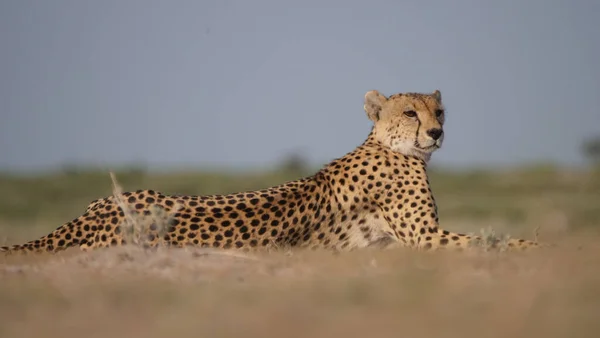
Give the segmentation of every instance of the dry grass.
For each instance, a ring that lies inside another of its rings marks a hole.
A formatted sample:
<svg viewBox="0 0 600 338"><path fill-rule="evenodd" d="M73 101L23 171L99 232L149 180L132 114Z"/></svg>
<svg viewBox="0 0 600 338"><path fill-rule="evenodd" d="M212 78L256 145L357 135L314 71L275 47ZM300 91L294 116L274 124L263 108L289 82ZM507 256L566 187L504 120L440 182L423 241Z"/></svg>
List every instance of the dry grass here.
<svg viewBox="0 0 600 338"><path fill-rule="evenodd" d="M132 246L84 253L73 250L54 256L36 258L16 256L0 259L0 337L29 337L41 334L45 337L139 337L184 336L223 337L244 335L250 337L333 337L343 335L354 337L596 337L600 327L597 318L600 308L600 246L590 241L582 250L568 242L560 248L528 254L466 253L418 253L405 250L372 251L368 250L335 255L328 252L294 251L291 255L278 252L247 254L199 249L160 249L152 253Z"/></svg>
<svg viewBox="0 0 600 338"><path fill-rule="evenodd" d="M129 204L124 199L123 194L123 188L120 186L114 173L110 171L110 175L113 186L113 197L116 204L125 212L125 222L121 225L125 241L139 247L145 247L149 245L148 236L151 232L151 226L155 225L156 229L155 234L159 241L159 246L164 246L163 237L167 233L172 216L184 206L177 204L174 205L170 214L165 209L157 205L150 208L149 215L138 213L131 209Z"/></svg>
<svg viewBox="0 0 600 338"><path fill-rule="evenodd" d="M157 209L147 218L131 218L128 223L132 246L82 253L74 249L56 255L0 257L0 337L160 337L164 336L195 337L372 337L596 337L600 331L600 248L597 231L599 184L596 178L592 184L578 176L558 179L554 174L543 183L539 175L512 180L517 176L504 175L504 180L470 177L463 187L457 175L441 181L439 199L444 227L450 230L481 232L487 241L500 239L506 233L533 239L539 227L541 240L555 242L560 247L524 254L495 252L421 253L401 249L381 251L367 250L341 254L319 251L280 251L247 253L201 249L171 249L160 247L155 251L143 250L145 234L150 223L167 224L170 216ZM37 218L26 212L21 218L31 226L24 228L14 226L19 214L1 213L15 205L15 199L0 203L0 227L12 243L34 238L57 226L55 220L64 216L45 209L50 204L76 214L85 206L70 200L41 203ZM55 186L42 189L39 184L30 184L38 191L49 193ZM100 196L81 191L87 201ZM114 179L113 194L118 195L120 188ZM587 224L583 230L572 231L579 224ZM64 189L64 197L75 189Z"/></svg>

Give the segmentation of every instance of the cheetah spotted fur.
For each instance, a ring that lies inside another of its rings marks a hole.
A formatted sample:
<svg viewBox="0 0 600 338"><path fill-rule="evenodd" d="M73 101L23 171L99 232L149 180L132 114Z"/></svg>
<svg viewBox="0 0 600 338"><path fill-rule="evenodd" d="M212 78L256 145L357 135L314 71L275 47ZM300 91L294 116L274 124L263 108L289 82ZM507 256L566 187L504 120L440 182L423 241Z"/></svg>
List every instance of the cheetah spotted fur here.
<svg viewBox="0 0 600 338"><path fill-rule="evenodd" d="M441 147L444 138L443 125L446 117L439 90L432 93L400 93L387 97L374 90L366 93L364 100L364 110L373 124L370 134L362 144L344 156L334 160L312 176L262 190L225 195L191 196L166 195L152 190L140 190L116 195L129 206L123 210L113 196L97 200L91 203L83 214L39 239L24 244L0 248L4 253L57 252L74 246L86 250L126 244L122 226L131 213L148 215L150 208L160 207L172 215L166 234L159 236L155 225L150 226L146 244L153 248L160 242L176 247L192 246L245 249L278 246L346 250L368 247L388 247L403 246L417 249L466 248L482 238L443 230L439 227L437 208L426 173L426 165L434 151ZM507 247L519 250L541 246L535 240L509 239Z"/></svg>

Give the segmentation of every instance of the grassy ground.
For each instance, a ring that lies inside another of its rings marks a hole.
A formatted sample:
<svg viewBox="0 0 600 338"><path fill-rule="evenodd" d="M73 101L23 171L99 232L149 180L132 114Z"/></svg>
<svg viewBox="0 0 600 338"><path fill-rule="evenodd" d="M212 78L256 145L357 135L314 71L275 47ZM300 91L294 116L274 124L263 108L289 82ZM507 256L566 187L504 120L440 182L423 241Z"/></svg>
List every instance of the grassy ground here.
<svg viewBox="0 0 600 338"><path fill-rule="evenodd" d="M46 337L158 337L167 335L214 337L244 336L253 337L333 337L341 335L379 337L595 337L600 330L600 269L600 247L597 243L600 220L600 177L597 173L560 171L545 167L514 171L457 173L433 172L430 179L440 210L442 225L450 230L472 232L491 226L498 232L531 238L534 229L540 225L540 240L558 243L561 247L525 255L489 253L417 253L404 250L373 251L369 250L337 255L326 252L279 252L244 254L219 251L162 249L153 254L131 247L82 254L74 249L54 256L30 257L0 257L0 337L28 337L39 335ZM14 243L39 237L82 212L91 200L111 194L111 182L108 173L72 171L67 173L25 178L6 175L0 177L0 235L5 243ZM145 174L141 172L121 172L116 174L124 189L152 188L168 193L221 193L261 188L298 177L302 173L278 172L252 174L198 173Z"/></svg>

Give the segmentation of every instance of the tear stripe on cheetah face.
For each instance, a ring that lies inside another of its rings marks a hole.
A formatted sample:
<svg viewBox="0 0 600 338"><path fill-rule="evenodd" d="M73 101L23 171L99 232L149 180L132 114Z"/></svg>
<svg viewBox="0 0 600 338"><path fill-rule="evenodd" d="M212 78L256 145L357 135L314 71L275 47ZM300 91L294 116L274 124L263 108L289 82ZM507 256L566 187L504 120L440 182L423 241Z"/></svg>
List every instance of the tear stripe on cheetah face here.
<svg viewBox="0 0 600 338"><path fill-rule="evenodd" d="M225 195L193 196L166 195L152 190L140 190L121 194L120 199L126 202L131 212L144 215L157 206L173 216L165 235L160 237L157 228L150 227L146 244L153 247L161 242L174 247L192 246L247 249L272 246L285 246L347 250L372 246L401 246L424 250L444 248L466 248L481 237L448 232L439 228L436 203L431 191L426 171L426 164L432 152L442 145L445 115L439 91L429 94L406 93L394 95L388 98L376 91L370 91L365 96L365 111L374 124L365 142L344 156L331 162L312 176L262 190ZM86 250L125 244L123 225L128 217L112 196L92 202L83 214L39 239L20 245L0 248L5 253L57 252L73 246ZM513 239L508 242L509 249L525 249L541 246L533 241Z"/></svg>

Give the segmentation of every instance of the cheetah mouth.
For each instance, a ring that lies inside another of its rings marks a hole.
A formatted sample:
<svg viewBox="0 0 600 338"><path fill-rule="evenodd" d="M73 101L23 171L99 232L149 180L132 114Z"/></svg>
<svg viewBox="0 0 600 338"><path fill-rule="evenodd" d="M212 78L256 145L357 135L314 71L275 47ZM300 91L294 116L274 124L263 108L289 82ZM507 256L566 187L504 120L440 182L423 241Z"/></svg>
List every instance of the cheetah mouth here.
<svg viewBox="0 0 600 338"><path fill-rule="evenodd" d="M432 152L440 148L441 148L442 143L442 139L437 139L439 140L431 140L433 141L430 145L426 146L421 145L419 141L415 139L414 146L421 151L426 152Z"/></svg>
<svg viewBox="0 0 600 338"><path fill-rule="evenodd" d="M415 146L420 150L428 152L438 149L442 146L436 142L429 146L424 147L420 145L417 143L415 143Z"/></svg>

